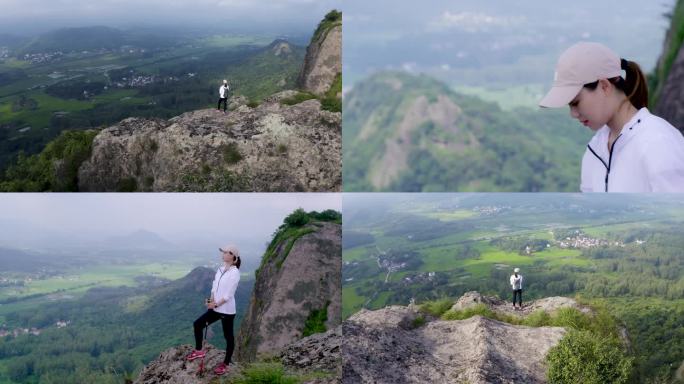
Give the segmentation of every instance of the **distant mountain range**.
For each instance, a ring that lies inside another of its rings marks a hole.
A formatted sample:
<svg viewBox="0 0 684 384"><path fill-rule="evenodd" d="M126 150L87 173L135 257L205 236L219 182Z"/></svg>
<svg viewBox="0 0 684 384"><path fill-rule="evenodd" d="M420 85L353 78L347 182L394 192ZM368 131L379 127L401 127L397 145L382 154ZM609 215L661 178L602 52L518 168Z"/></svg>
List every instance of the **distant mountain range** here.
<svg viewBox="0 0 684 384"><path fill-rule="evenodd" d="M523 192L552 191L577 191L579 187L579 167L582 155L591 133L568 117L567 111L551 111L520 108L511 112L502 111L497 104L485 102L477 98L456 93L445 84L427 76L417 76L402 72L380 72L355 85L345 98L343 146L343 178L345 191L518 191Z"/></svg>
<svg viewBox="0 0 684 384"><path fill-rule="evenodd" d="M151 33L147 31L131 32L104 26L91 26L89 27L67 28L59 29L45 33L30 39L22 46L17 47L19 55L41 52L63 51L64 52L103 49L114 49L128 45L143 48L165 47L177 44L178 38L174 36L173 38ZM21 38L10 38L9 41L15 44L26 40Z"/></svg>

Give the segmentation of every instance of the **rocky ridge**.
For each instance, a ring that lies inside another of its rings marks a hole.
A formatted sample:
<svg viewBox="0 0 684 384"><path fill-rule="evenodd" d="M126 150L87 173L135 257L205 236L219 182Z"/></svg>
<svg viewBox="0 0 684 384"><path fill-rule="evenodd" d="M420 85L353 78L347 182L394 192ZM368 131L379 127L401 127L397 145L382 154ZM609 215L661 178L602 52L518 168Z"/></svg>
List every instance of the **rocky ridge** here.
<svg viewBox="0 0 684 384"><path fill-rule="evenodd" d="M557 344L567 331L562 327L533 327L514 325L477 315L464 320L442 320L432 318L411 306L392 306L373 311L363 310L353 315L343 323L344 342L342 346L343 370L343 383L421 383L429 382L450 383L546 383L546 368L545 357L549 350ZM459 311L481 303L494 312L508 315L525 316L537 310L542 310L551 313L561 308L572 307L584 312L591 310L570 299L559 297L546 298L529 303L523 311L514 311L504 301L494 297L484 296L476 292L468 292L456 301L452 308Z"/></svg>
<svg viewBox="0 0 684 384"><path fill-rule="evenodd" d="M327 330L337 327L341 322L341 225L333 222L312 222L300 229L305 234L293 240L290 247L290 239L286 239L277 245L271 258L263 262L258 272L251 300L236 341L238 360L243 361L251 361L260 356L271 354L302 338L307 319L316 311L324 311L326 320L324 325Z"/></svg>
<svg viewBox="0 0 684 384"><path fill-rule="evenodd" d="M168 120L135 118L129 118L100 132L94 139L92 156L79 167L79 189L83 191L338 191L341 186L341 114L321 110L319 100L308 100L292 106L281 104L282 100L297 93L293 91L284 91L269 98L255 108L248 106L245 98L234 98L231 103L231 110L227 115L212 109L193 111Z"/></svg>

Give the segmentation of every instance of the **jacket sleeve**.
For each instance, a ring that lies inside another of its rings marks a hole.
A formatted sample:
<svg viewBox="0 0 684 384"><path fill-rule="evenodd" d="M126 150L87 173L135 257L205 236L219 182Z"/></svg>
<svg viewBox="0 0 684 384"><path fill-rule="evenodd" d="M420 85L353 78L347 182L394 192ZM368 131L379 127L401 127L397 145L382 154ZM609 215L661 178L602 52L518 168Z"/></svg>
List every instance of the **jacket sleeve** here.
<svg viewBox="0 0 684 384"><path fill-rule="evenodd" d="M211 297L214 298L215 298L216 290L216 283L217 285L216 273L213 282L212 280Z"/></svg>
<svg viewBox="0 0 684 384"><path fill-rule="evenodd" d="M221 298L220 299L227 303L232 297L233 299L238 284L240 279L240 275L239 270L235 269L230 273L230 278Z"/></svg>
<svg viewBox="0 0 684 384"><path fill-rule="evenodd" d="M649 180L648 181L652 192L665 192L669 193L680 192L684 192L684 148L679 137L668 138L661 134L659 137L654 137L648 144L642 155Z"/></svg>
<svg viewBox="0 0 684 384"><path fill-rule="evenodd" d="M592 184L592 163L595 159L592 158L593 156L587 147L583 156L581 163L580 192L594 192Z"/></svg>

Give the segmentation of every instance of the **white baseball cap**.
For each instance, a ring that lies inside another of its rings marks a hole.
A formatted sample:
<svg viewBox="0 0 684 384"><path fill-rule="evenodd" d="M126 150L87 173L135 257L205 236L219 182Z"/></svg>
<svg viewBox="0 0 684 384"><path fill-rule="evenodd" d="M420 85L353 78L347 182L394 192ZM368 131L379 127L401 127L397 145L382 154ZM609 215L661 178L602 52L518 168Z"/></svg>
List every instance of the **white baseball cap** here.
<svg viewBox="0 0 684 384"><path fill-rule="evenodd" d="M575 98L585 84L592 83L600 79L608 79L622 76L621 59L615 52L600 43L592 42L581 42L572 46L562 53L556 66L553 86L546 95L539 103L540 107L556 108L565 106Z"/></svg>
<svg viewBox="0 0 684 384"><path fill-rule="evenodd" d="M520 268L515 268L514 271L516 273L520 272Z"/></svg>
<svg viewBox="0 0 684 384"><path fill-rule="evenodd" d="M240 256L239 249L234 245L227 245L219 249L220 251L224 253L231 253L235 256L238 257Z"/></svg>

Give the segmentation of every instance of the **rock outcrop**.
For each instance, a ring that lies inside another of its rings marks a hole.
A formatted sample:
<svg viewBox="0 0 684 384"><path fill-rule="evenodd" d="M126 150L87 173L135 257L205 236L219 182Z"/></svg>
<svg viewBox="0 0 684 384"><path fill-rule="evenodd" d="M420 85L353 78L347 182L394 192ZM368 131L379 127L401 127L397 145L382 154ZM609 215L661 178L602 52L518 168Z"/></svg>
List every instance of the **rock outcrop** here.
<svg viewBox="0 0 684 384"><path fill-rule="evenodd" d="M193 111L168 120L135 118L129 118L100 132L94 139L92 154L79 168L79 189L83 191L339 191L341 187L341 114L322 110L319 100L308 100L292 106L281 103L282 99L293 96L294 91L284 91L269 98L255 108L248 107L244 98L235 98L227 115L213 109Z"/></svg>
<svg viewBox="0 0 684 384"><path fill-rule="evenodd" d="M666 78L659 95L657 104L655 108L655 113L669 122L674 126L684 133L684 44L682 44Z"/></svg>
<svg viewBox="0 0 684 384"><path fill-rule="evenodd" d="M311 42L308 47L303 67L298 79L298 84L302 89L317 95L321 96L327 92L335 80L336 76L340 75L342 70L342 62L341 58L342 50L342 28L341 13L332 10L321 23L315 32Z"/></svg>
<svg viewBox="0 0 684 384"><path fill-rule="evenodd" d="M339 383L342 372L341 347L343 343L342 326L337 327L324 333L316 334L307 337L287 346L281 351L280 356L282 362L285 367L302 372L308 373L315 372L326 372L330 373L330 377L323 377L309 383L325 384Z"/></svg>
<svg viewBox="0 0 684 384"><path fill-rule="evenodd" d="M207 354L204 360L204 368L201 375L200 370L201 359L197 359L189 362L185 359L195 348L190 345L184 345L177 347L173 347L161 353L159 357L144 367L133 384L201 384L216 383L219 377L213 373L213 369L222 362L225 354L225 350L220 350L209 344L206 347ZM225 378L225 382L231 382L231 379L237 377L239 370L239 364L231 364L231 371L221 377Z"/></svg>
<svg viewBox="0 0 684 384"><path fill-rule="evenodd" d="M312 222L301 228L303 235L284 239L275 246L273 255L263 262L258 271L250 304L241 326L237 339L237 360L242 361L251 361L261 355L277 355L284 347L301 339L307 320L311 321L312 315L325 313L324 327L328 330L337 327L341 322L341 225L333 222Z"/></svg>
<svg viewBox="0 0 684 384"><path fill-rule="evenodd" d="M654 76L656 85L655 89L649 89L649 92L654 93L657 101L655 106L651 106L655 114L665 119L684 134L684 41L681 36L682 17L684 8L684 0L678 0L674 6L672 13L671 24L664 41L662 53L657 63Z"/></svg>
<svg viewBox="0 0 684 384"><path fill-rule="evenodd" d="M342 345L343 373L342 383L424 383L428 382L445 383L546 383L546 368L545 358L549 350L556 345L567 332L563 327L530 327L510 324L477 315L464 320L438 320L419 312L415 307L391 306L375 311L363 310L353 315L343 323L344 341ZM469 292L455 302L453 308L461 310L477 304L483 304L493 311L508 314L516 312L520 317L535 310L554 311L568 306L584 311L590 310L567 298L547 298L533 302L523 311L509 310L503 301L474 292Z"/></svg>
<svg viewBox="0 0 684 384"><path fill-rule="evenodd" d="M453 310L463 310L478 304L483 304L493 311L502 314L511 315L519 317L523 317L540 310L550 313L554 312L562 308L573 308L585 313L592 313L591 309L578 303L573 299L565 297L549 297L540 299L530 302L526 302L522 310L515 310L510 301L506 301L496 297L483 295L473 290L462 295L454 304L451 308Z"/></svg>

